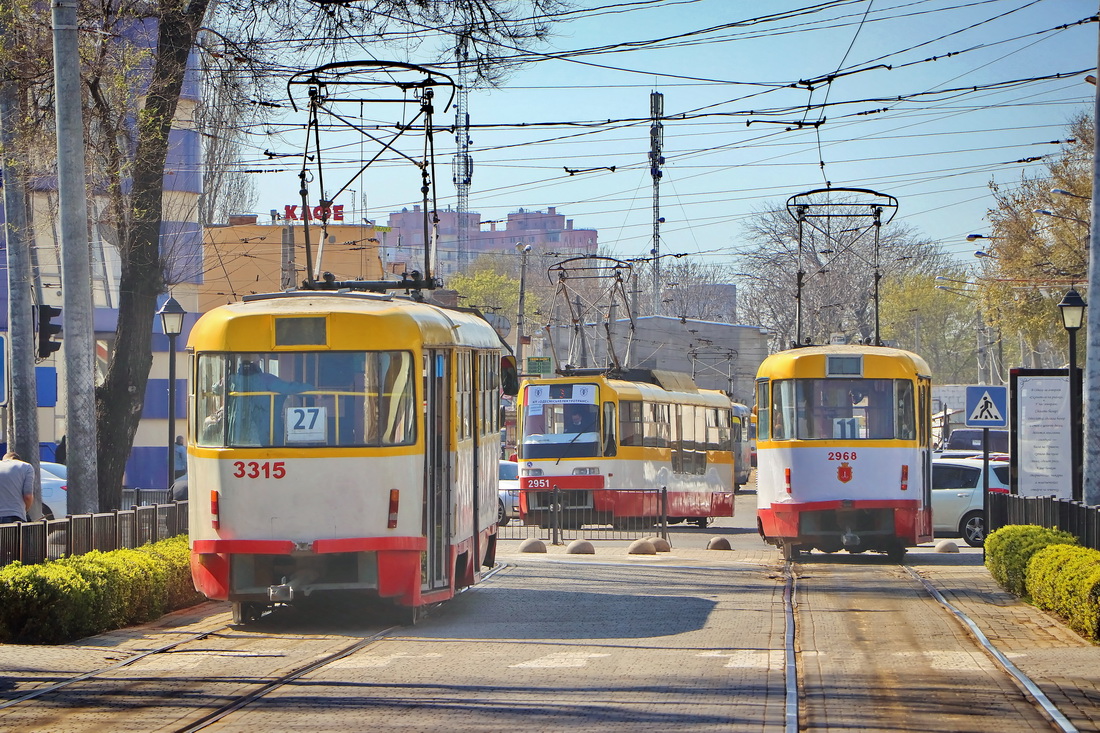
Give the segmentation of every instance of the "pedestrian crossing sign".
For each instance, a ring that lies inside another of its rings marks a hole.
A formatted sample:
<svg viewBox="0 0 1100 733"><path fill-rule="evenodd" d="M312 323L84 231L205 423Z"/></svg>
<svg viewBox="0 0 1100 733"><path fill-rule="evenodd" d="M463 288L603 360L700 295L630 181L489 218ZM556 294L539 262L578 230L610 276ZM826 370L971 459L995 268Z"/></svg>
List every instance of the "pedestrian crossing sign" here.
<svg viewBox="0 0 1100 733"><path fill-rule="evenodd" d="M965 426L970 427L995 428L1004 428L1008 426L1007 387L1003 386L974 385L966 387Z"/></svg>

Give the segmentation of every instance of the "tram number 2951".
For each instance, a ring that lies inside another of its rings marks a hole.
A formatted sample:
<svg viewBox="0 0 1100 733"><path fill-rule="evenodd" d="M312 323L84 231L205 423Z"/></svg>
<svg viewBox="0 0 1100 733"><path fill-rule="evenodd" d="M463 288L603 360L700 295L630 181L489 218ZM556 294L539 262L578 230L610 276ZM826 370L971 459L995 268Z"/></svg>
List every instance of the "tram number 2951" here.
<svg viewBox="0 0 1100 733"><path fill-rule="evenodd" d="M828 454L828 460L835 461L849 461L857 459L857 451L830 451Z"/></svg>
<svg viewBox="0 0 1100 733"><path fill-rule="evenodd" d="M239 478L262 478L282 479L287 475L284 461L269 462L265 461L234 461L232 477Z"/></svg>

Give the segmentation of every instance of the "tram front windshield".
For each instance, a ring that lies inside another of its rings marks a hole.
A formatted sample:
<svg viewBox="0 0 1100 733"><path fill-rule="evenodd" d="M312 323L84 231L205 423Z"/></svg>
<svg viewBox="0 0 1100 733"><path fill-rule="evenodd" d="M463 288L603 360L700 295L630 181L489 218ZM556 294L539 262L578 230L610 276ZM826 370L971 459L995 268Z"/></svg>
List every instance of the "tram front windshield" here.
<svg viewBox="0 0 1100 733"><path fill-rule="evenodd" d="M772 440L891 440L915 440L915 418L912 382L907 380L826 378L782 380L773 381L771 387Z"/></svg>
<svg viewBox="0 0 1100 733"><path fill-rule="evenodd" d="M416 441L413 355L408 352L325 352L231 353L204 353L197 356L197 378L192 396L194 403L192 432L198 445L216 447L262 447L277 446L310 447L411 445Z"/></svg>
<svg viewBox="0 0 1100 733"><path fill-rule="evenodd" d="M592 457L600 455L598 400L598 390L595 384L526 385L523 398L521 453L522 459L551 458Z"/></svg>

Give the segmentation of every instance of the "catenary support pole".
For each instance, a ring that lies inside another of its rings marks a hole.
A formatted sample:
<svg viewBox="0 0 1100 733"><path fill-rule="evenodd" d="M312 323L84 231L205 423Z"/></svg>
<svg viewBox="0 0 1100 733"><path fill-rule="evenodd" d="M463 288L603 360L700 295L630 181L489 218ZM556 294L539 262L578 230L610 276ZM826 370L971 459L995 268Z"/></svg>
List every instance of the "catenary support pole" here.
<svg viewBox="0 0 1100 733"><path fill-rule="evenodd" d="M4 239L7 254L8 318L10 394L11 426L8 443L23 459L37 466L39 445L35 359L34 318L32 314L32 273L30 259L32 236L28 220L25 181L26 161L16 140L19 115L18 92L14 76L13 61L9 58L0 72L0 150L3 156L0 166L4 172L3 189L5 220ZM14 12L9 2L0 7L0 38L12 48L16 43L13 30ZM36 482L35 509L41 509L40 484Z"/></svg>
<svg viewBox="0 0 1100 733"><path fill-rule="evenodd" d="M84 147L78 48L77 0L53 0L53 21L59 209L62 269L65 383L67 426L67 480L69 513L97 511L99 507L94 378L94 334L88 218L85 184Z"/></svg>
<svg viewBox="0 0 1100 733"><path fill-rule="evenodd" d="M1086 328L1086 348L1083 391L1085 396L1083 441L1083 491L1085 504L1100 505L1100 229L1097 225L1100 209L1100 137L1094 135L1093 179L1090 228ZM1094 125L1100 122L1100 83L1095 89L1094 106ZM1098 39L1097 57L1100 65L1100 39Z"/></svg>

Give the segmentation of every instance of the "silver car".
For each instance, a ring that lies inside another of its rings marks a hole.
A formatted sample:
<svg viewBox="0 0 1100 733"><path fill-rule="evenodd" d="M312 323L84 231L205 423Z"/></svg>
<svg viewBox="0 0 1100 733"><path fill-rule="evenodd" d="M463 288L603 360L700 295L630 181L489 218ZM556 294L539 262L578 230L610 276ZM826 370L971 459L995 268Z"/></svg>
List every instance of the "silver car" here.
<svg viewBox="0 0 1100 733"><path fill-rule="evenodd" d="M983 460L974 458L937 458L932 461L932 516L934 535L939 536L961 536L969 546L978 547L983 546L985 534L984 501L982 490ZM1009 493L1009 464L1004 461L989 461L989 489L991 493Z"/></svg>
<svg viewBox="0 0 1100 733"><path fill-rule="evenodd" d="M67 516L67 480L64 476L67 472L65 466L61 464L42 462L40 467L42 494L42 508L43 516L48 519L63 518ZM61 472L60 476L53 471Z"/></svg>
<svg viewBox="0 0 1100 733"><path fill-rule="evenodd" d="M498 512L497 523L501 526L507 525L511 520L519 517L519 470L518 463L514 461L499 460L498 473Z"/></svg>

